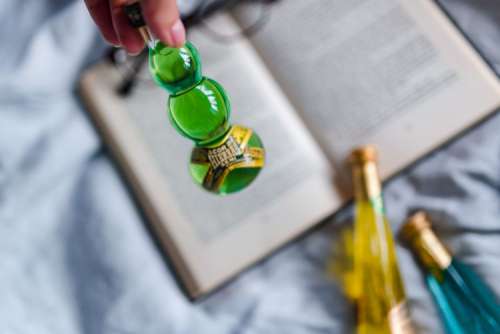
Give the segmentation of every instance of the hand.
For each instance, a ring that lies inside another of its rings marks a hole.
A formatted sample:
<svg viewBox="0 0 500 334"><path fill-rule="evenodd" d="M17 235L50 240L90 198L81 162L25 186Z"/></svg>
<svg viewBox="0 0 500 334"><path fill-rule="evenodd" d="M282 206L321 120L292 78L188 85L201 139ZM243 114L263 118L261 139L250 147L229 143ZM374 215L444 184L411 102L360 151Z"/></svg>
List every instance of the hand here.
<svg viewBox="0 0 500 334"><path fill-rule="evenodd" d="M129 54L138 54L144 48L144 42L137 30L130 25L126 16L123 10L123 6L130 3L130 0L85 0L86 5L93 19L99 28L104 38L110 43L114 45L121 46L126 49ZM179 16L176 0L142 0L141 3L144 18L153 35L160 40L170 46L180 47L185 43L185 30Z"/></svg>

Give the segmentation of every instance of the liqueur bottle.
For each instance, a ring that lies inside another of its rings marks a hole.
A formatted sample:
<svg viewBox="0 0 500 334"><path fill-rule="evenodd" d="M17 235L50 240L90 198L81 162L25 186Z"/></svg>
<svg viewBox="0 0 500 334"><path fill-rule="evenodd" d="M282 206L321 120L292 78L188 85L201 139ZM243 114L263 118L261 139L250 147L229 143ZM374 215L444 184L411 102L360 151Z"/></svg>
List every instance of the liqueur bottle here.
<svg viewBox="0 0 500 334"><path fill-rule="evenodd" d="M182 135L194 141L195 146L192 152L189 166L191 174L195 182L207 190L219 194L229 194L240 190L248 186L257 176L264 165L265 153L261 140L252 129L238 125L231 125L229 121L231 108L229 100L222 86L214 80L203 76L201 70L201 64L198 52L192 43L188 42L180 48L172 48L152 38L144 22L139 3L135 2L123 8L131 24L137 28L147 43L149 50L149 68L155 82L170 93L167 110L169 118L174 128Z"/></svg>
<svg viewBox="0 0 500 334"><path fill-rule="evenodd" d="M352 286L348 288L355 300L357 309L357 334L400 333L414 333L407 309L404 289L400 275L391 229L385 215L380 179L378 175L375 148L371 146L364 146L353 151L350 158L355 196L354 249L354 273L352 281Z"/></svg>
<svg viewBox="0 0 500 334"><path fill-rule="evenodd" d="M401 232L403 238L406 239L426 272L426 282L440 311L447 332L451 334L473 334L486 333L491 334L500 333L500 305L496 299L494 294L470 268L452 256L431 229L431 223L426 214L420 211L409 217Z"/></svg>

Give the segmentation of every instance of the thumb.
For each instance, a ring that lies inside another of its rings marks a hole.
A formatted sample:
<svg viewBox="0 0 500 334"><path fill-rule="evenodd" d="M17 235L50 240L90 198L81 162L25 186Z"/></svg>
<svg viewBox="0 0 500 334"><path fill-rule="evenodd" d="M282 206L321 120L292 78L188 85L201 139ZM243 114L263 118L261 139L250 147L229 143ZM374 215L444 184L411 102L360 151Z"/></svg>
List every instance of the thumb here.
<svg viewBox="0 0 500 334"><path fill-rule="evenodd" d="M145 19L148 26L152 33L163 42L172 47L181 47L185 42L186 35L184 25L180 19L179 12L177 7L176 0L143 0L141 3Z"/></svg>

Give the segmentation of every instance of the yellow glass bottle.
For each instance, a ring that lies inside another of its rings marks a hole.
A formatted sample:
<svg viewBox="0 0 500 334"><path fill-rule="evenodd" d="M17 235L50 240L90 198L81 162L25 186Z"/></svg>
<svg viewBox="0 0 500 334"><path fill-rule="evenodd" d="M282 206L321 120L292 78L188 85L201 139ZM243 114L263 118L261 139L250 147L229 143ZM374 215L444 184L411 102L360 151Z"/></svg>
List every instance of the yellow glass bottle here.
<svg viewBox="0 0 500 334"><path fill-rule="evenodd" d="M354 249L354 277L349 288L355 299L357 311L357 326L355 331L359 334L414 333L407 309L404 289L401 279L391 230L385 215L380 180L378 174L376 158L377 154L376 149L371 146L364 146L353 151L350 158L351 163L355 198Z"/></svg>

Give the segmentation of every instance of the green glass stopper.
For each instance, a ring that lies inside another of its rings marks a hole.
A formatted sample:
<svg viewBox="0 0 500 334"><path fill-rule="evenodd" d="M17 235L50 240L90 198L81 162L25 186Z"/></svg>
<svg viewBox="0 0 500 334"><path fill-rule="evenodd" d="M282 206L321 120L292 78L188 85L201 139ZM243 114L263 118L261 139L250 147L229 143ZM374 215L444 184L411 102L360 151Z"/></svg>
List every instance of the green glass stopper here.
<svg viewBox="0 0 500 334"><path fill-rule="evenodd" d="M189 41L182 48L171 48L158 41L149 51L149 66L153 77L157 84L170 92L168 107L169 118L173 126L180 134L193 140L196 145L191 156L190 171L194 181L213 193L227 194L241 190L250 184L256 177L264 165L264 149L260 139L251 129L240 126L230 126L229 119L231 109L229 100L222 86L214 80L202 76L200 57L195 47Z"/></svg>

